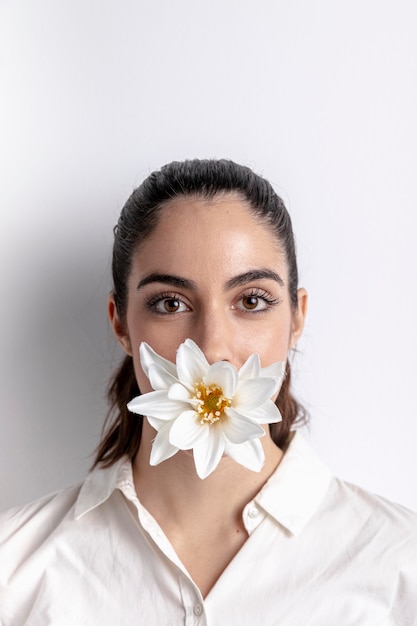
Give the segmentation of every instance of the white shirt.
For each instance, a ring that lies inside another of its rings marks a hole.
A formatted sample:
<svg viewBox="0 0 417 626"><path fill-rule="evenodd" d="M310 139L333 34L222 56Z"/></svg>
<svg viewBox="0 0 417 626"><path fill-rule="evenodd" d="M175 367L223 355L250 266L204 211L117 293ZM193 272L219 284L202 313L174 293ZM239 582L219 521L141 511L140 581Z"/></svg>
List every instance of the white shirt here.
<svg viewBox="0 0 417 626"><path fill-rule="evenodd" d="M131 464L125 461L91 473L81 487L71 488L0 516L0 622L2 626L137 626L202 625L213 626L413 626L417 625L417 515L333 477L317 458L300 434L296 434L277 470L258 494L245 508L242 519L250 536L204 600L160 527L139 502L133 484Z"/></svg>

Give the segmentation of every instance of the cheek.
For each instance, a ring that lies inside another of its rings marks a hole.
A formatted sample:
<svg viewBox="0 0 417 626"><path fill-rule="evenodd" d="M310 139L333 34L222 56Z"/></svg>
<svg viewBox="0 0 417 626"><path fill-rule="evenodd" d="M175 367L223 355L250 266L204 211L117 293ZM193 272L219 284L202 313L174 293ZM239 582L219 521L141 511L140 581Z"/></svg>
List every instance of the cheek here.
<svg viewBox="0 0 417 626"><path fill-rule="evenodd" d="M283 320L277 320L263 329L258 329L258 331L247 336L246 340L243 344L248 357L252 353L259 353L262 367L266 367L278 361L286 361L291 345L292 332L291 331L291 316L288 317L283 324Z"/></svg>
<svg viewBox="0 0 417 626"><path fill-rule="evenodd" d="M266 367L278 361L284 361L287 359L289 348L288 338L277 335L276 337L269 337L269 341L260 344L252 351L260 353L261 363L262 367Z"/></svg>

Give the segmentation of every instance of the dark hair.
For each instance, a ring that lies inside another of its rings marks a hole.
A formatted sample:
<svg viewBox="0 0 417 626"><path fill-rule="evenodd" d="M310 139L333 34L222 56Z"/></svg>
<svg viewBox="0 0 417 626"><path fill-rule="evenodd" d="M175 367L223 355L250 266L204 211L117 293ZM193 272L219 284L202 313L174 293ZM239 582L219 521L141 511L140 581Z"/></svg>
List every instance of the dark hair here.
<svg viewBox="0 0 417 626"><path fill-rule="evenodd" d="M211 199L221 194L238 194L248 205L251 212L271 229L285 252L289 279L289 293L293 309L297 308L298 273L293 232L290 217L283 202L266 179L254 173L251 169L228 160L195 160L173 162L152 173L131 195L123 208L117 225L114 230L115 235L112 260L113 291L117 312L121 322L125 321L127 302L127 284L131 269L132 258L138 247L150 234L156 226L163 206L178 196L194 196L205 199ZM132 398L140 393L134 373L132 357L126 356L112 378L108 391L110 410L105 423L102 440L98 447L94 465L109 466L126 454L133 459L139 447L142 427L142 418L128 411L126 405ZM290 392L291 372L288 363L286 375L276 402L283 417L281 422L270 425L271 436L277 445L284 449L288 442L291 426L305 417L305 410L294 398Z"/></svg>

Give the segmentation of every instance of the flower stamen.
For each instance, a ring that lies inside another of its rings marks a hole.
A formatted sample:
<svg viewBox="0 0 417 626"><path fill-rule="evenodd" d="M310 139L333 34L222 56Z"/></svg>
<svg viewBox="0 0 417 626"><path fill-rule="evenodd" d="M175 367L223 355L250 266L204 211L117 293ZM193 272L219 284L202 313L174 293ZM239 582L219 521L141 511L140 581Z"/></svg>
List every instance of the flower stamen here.
<svg viewBox="0 0 417 626"><path fill-rule="evenodd" d="M195 384L195 392L194 399L199 401L196 410L199 418L199 422L201 425L208 424L212 425L223 420L225 416L224 410L231 405L231 400L224 396L222 388L215 384L211 384L207 385L201 382Z"/></svg>

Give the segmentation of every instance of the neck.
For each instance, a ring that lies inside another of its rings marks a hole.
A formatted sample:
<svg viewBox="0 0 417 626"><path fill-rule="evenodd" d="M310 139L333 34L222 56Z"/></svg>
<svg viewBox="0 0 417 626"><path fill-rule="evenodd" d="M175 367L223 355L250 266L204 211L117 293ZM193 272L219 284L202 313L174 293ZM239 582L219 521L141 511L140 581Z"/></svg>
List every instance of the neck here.
<svg viewBox="0 0 417 626"><path fill-rule="evenodd" d="M241 466L228 457L223 457L215 471L202 481L196 474L192 452L178 452L171 458L156 466L150 466L149 461L152 442L155 432L144 419L141 444L133 465L135 485L139 499L155 519L170 541L177 555L205 597L221 574L248 538L242 519L243 508L256 494L272 473L282 458L282 452L272 441L266 426L267 435L261 439L265 453L265 464L259 473L253 472Z"/></svg>
<svg viewBox="0 0 417 626"><path fill-rule="evenodd" d="M141 502L163 527L165 519L169 519L171 524L182 523L185 511L188 518L193 516L193 510L199 518L206 513L211 518L221 514L222 519L240 519L244 507L256 494L278 465L282 457L282 452L273 442L269 435L269 428L265 427L266 435L261 440L265 454L265 463L260 472L254 472L238 464L227 456L223 457L215 471L202 481L197 475L191 451L179 451L171 458L156 466L150 466L149 461L152 441L156 435L145 418L140 447L134 461L133 468L136 491Z"/></svg>

